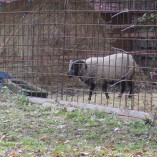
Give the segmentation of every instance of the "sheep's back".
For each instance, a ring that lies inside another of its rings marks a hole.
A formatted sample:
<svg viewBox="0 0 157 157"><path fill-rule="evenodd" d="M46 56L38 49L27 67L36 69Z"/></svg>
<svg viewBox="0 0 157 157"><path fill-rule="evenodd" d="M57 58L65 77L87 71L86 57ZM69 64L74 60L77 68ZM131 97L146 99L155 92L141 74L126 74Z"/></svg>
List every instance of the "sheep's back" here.
<svg viewBox="0 0 157 157"><path fill-rule="evenodd" d="M87 74L87 75L91 77L95 77L96 80L104 79L106 80L110 80L121 79L124 75L128 74L129 77L132 73L133 69L133 67L137 65L136 64L134 60L131 55L122 53L117 53L119 54L115 54L104 57L94 57L88 58L86 61L88 69Z"/></svg>

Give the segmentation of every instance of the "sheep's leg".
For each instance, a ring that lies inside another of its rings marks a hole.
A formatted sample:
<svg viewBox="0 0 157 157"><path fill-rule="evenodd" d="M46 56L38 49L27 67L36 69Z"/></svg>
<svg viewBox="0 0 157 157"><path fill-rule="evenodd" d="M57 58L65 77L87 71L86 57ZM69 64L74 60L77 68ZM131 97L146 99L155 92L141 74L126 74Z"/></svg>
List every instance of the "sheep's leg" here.
<svg viewBox="0 0 157 157"><path fill-rule="evenodd" d="M129 88L130 88L129 95L128 97L131 98L133 93L133 88L134 84L132 80L128 80L130 81L127 81Z"/></svg>
<svg viewBox="0 0 157 157"><path fill-rule="evenodd" d="M126 89L126 80L125 82L124 78L120 84L121 89L120 93L118 97L122 97L122 96Z"/></svg>
<svg viewBox="0 0 157 157"><path fill-rule="evenodd" d="M108 100L110 98L107 92L107 83L105 83L102 85L102 89L104 93L105 91L105 95Z"/></svg>
<svg viewBox="0 0 157 157"><path fill-rule="evenodd" d="M90 85L89 97L88 100L91 100L92 94L95 87L95 84L91 82Z"/></svg>

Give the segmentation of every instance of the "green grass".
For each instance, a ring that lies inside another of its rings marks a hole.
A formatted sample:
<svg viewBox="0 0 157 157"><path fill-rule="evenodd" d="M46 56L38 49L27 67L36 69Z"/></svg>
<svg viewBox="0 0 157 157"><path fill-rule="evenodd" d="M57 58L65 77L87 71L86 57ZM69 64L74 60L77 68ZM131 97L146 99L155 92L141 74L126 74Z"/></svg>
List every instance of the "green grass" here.
<svg viewBox="0 0 157 157"><path fill-rule="evenodd" d="M28 99L23 96L18 95L12 97L4 103L0 104L0 139L1 137L0 146L0 156L14 156L11 154L22 156L43 156L74 157L87 155L93 157L110 156L130 157L134 154L136 156L140 154L145 157L150 156L157 156L157 128L150 125L145 125L143 121L128 121L117 118L117 116L103 112L84 110L77 109L70 112L67 111L65 106L58 106L54 104L50 107L34 104L29 103Z"/></svg>

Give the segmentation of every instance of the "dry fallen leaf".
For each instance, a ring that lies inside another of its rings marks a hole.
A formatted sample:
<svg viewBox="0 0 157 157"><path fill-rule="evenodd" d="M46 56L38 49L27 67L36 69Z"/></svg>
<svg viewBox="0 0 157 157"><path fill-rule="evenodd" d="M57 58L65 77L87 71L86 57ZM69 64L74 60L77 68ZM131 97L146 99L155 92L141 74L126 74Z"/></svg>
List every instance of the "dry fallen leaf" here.
<svg viewBox="0 0 157 157"><path fill-rule="evenodd" d="M147 150L147 145L145 143L143 146L143 152L146 152Z"/></svg>
<svg viewBox="0 0 157 157"><path fill-rule="evenodd" d="M65 143L63 142L67 141L64 139L59 138L58 141L59 142Z"/></svg>
<svg viewBox="0 0 157 157"><path fill-rule="evenodd" d="M1 141L5 141L8 137L6 133L4 133L1 138Z"/></svg>
<svg viewBox="0 0 157 157"><path fill-rule="evenodd" d="M140 151L138 151L137 150L136 155L141 156L144 154Z"/></svg>
<svg viewBox="0 0 157 157"><path fill-rule="evenodd" d="M65 144L70 142L71 141L67 140L64 142Z"/></svg>
<svg viewBox="0 0 157 157"><path fill-rule="evenodd" d="M10 157L19 157L21 155L17 152L13 152L8 155Z"/></svg>
<svg viewBox="0 0 157 157"><path fill-rule="evenodd" d="M108 157L115 157L115 155L113 154L108 154Z"/></svg>
<svg viewBox="0 0 157 157"><path fill-rule="evenodd" d="M60 154L56 153L54 154L50 154L54 157L60 157Z"/></svg>
<svg viewBox="0 0 157 157"><path fill-rule="evenodd" d="M65 144L70 142L71 141L59 138L57 141L62 143L66 143Z"/></svg>
<svg viewBox="0 0 157 157"><path fill-rule="evenodd" d="M80 155L83 156L89 156L90 154L90 152L81 152Z"/></svg>
<svg viewBox="0 0 157 157"><path fill-rule="evenodd" d="M110 149L115 150L115 147L111 145L106 146L107 149Z"/></svg>
<svg viewBox="0 0 157 157"><path fill-rule="evenodd" d="M41 137L40 140L41 141L47 141L51 139L49 136L43 136L45 137Z"/></svg>
<svg viewBox="0 0 157 157"><path fill-rule="evenodd" d="M130 153L132 152L128 149L125 149L124 152L126 153Z"/></svg>
<svg viewBox="0 0 157 157"><path fill-rule="evenodd" d="M115 134L125 134L124 130L117 128L115 128L113 132Z"/></svg>

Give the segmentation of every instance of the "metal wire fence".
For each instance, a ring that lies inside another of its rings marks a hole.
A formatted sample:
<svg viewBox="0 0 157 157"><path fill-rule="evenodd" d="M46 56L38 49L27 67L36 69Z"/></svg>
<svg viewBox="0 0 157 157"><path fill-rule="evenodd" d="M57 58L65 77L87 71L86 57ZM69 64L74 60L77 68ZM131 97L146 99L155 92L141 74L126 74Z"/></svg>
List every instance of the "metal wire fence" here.
<svg viewBox="0 0 157 157"><path fill-rule="evenodd" d="M12 83L17 87L17 91L24 89L28 95L41 96L51 98L87 103L99 104L119 108L124 108L145 111L157 114L157 87L156 83L157 79L157 55L156 51L157 47L157 33L156 29L157 17L157 0L59 0L35 0L31 1L21 0L8 3L2 2L0 4L0 64L1 70L10 74L14 77L11 82L6 82L8 86L16 91L13 87ZM88 67L84 73L78 76L71 72L72 79L68 78L69 63L72 70L79 70L84 64L85 62ZM132 97L128 98L128 88L122 97L118 97L119 92L123 90L130 82L134 83L133 90ZM133 59L134 64L130 64L130 60L125 65L125 54ZM89 94L92 84L96 85L90 101ZM96 61L90 64L88 58L94 56ZM104 91L109 93L110 99L106 99ZM81 78L87 77L87 73L89 77L84 83ZM95 69L94 74L90 75L89 71ZM117 53L115 60L110 56ZM117 56L118 54L123 54L119 59ZM131 70L128 77L124 77ZM100 68L102 72L100 78L100 72ZM111 78L110 74L114 74ZM110 87L107 90L106 86ZM82 63L76 61L83 61ZM109 56L107 60L106 56Z"/></svg>

